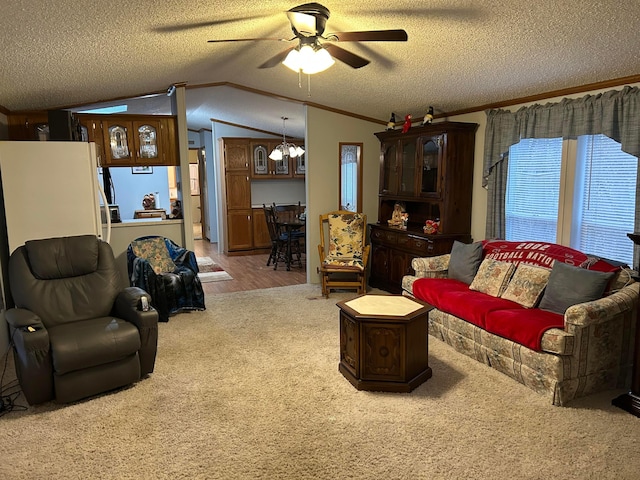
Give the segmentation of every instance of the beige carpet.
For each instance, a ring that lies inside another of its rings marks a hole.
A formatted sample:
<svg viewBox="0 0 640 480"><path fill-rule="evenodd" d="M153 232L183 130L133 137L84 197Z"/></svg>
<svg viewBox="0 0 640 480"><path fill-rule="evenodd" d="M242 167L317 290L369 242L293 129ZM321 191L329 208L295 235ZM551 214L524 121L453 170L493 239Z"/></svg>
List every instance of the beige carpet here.
<svg viewBox="0 0 640 480"><path fill-rule="evenodd" d="M338 371L339 349L337 301L352 296L346 293L332 294L328 300L321 297L318 286L302 285L258 291L223 294L207 297L207 311L179 315L160 325L160 342L155 374L127 389L71 405L47 404L0 418L0 479L417 479L639 479L640 419L609 405L619 390L576 401L571 408L554 407L534 392L430 338L430 362L434 377L408 395L357 391Z"/></svg>

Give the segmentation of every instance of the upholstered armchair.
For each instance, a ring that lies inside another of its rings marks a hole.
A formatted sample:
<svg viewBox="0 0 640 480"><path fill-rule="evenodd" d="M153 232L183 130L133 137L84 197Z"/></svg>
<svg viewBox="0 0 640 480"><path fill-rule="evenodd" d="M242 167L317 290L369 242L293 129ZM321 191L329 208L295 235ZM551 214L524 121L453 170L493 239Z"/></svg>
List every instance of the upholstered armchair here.
<svg viewBox="0 0 640 480"><path fill-rule="evenodd" d="M9 284L15 307L7 309L5 316L9 324L17 376L27 403L34 404L55 400L62 403L71 402L133 383L154 371L157 343L157 312L152 308L144 310L142 296L149 300L148 294L140 288L124 287L110 245L91 235L29 241L15 250L10 257L8 268Z"/></svg>
<svg viewBox="0 0 640 480"><path fill-rule="evenodd" d="M167 238L159 236L145 236L132 241L127 250L127 260L130 285L142 288L151 295L151 303L159 314L159 321L168 322L169 317L178 313L193 310L204 310L205 306L203 289L198 275L199 271L196 259L195 253L184 248Z"/></svg>
<svg viewBox="0 0 640 480"><path fill-rule="evenodd" d="M366 245L366 215L347 211L335 211L320 215L320 244L318 248L320 259L320 265L317 270L321 276L322 292L324 296L328 297L331 290L340 289L356 289L358 294L366 294L366 269L371 245Z"/></svg>

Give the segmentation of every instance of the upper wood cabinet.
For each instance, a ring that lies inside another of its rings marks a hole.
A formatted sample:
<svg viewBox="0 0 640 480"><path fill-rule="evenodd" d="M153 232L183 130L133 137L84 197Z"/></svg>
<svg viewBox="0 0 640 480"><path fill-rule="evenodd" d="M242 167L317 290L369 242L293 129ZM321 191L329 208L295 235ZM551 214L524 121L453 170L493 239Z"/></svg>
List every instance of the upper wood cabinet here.
<svg viewBox="0 0 640 480"><path fill-rule="evenodd" d="M440 233L453 234L468 234L470 230L473 166L476 124L456 122L440 122L410 129L406 134L396 130L376 133L381 143L381 155L378 224L386 226L396 203L401 203L409 215L409 229L420 232L426 220L440 219Z"/></svg>
<svg viewBox="0 0 640 480"><path fill-rule="evenodd" d="M8 115L8 130L9 140L24 140L28 141L49 140L48 117L47 111L34 111L28 112L12 113Z"/></svg>
<svg viewBox="0 0 640 480"><path fill-rule="evenodd" d="M251 161L251 174L252 178L257 179L292 178L293 171L291 159L287 156L279 160L274 160L268 157L273 149L283 142L274 140L269 141L255 140L250 143Z"/></svg>
<svg viewBox="0 0 640 480"><path fill-rule="evenodd" d="M75 114L82 128L82 140L96 143L100 166L137 166L142 165L179 166L179 157L176 130L176 118L172 116L150 115L117 115ZM44 111L8 114L9 140L49 140L48 112Z"/></svg>
<svg viewBox="0 0 640 480"><path fill-rule="evenodd" d="M241 170L247 173L248 175L250 166L249 153L249 144L248 139L236 138L224 138L224 163L226 171L237 170Z"/></svg>
<svg viewBox="0 0 640 480"><path fill-rule="evenodd" d="M104 165L177 165L177 150L175 146L175 128L171 126L173 119L164 117L148 116L142 118L135 116L110 116L102 121L102 128L104 144Z"/></svg>

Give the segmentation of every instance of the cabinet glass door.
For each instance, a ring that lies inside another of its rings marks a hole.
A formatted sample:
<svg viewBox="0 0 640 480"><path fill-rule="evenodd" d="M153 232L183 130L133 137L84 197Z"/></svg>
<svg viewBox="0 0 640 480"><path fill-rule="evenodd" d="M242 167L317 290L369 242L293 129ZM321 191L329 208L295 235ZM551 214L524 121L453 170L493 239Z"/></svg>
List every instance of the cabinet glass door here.
<svg viewBox="0 0 640 480"><path fill-rule="evenodd" d="M269 167L268 163L269 161L268 157L269 153L268 148L266 144L252 144L252 156L253 154L252 163L252 176L260 176L269 175Z"/></svg>
<svg viewBox="0 0 640 480"><path fill-rule="evenodd" d="M402 142L401 170L400 193L410 195L415 195L416 189L416 139L410 139Z"/></svg>
<svg viewBox="0 0 640 480"><path fill-rule="evenodd" d="M139 142L139 146L138 157L144 159L153 159L158 158L158 137L156 128L149 124L145 124L138 127L137 130Z"/></svg>
<svg viewBox="0 0 640 480"><path fill-rule="evenodd" d="M123 125L113 125L108 127L108 134L111 152L111 159L125 159L130 158L130 154L128 145L127 130Z"/></svg>
<svg viewBox="0 0 640 480"><path fill-rule="evenodd" d="M397 156L397 145L394 141L393 143L382 143L383 155L383 165L381 193L397 193L398 179Z"/></svg>
<svg viewBox="0 0 640 480"><path fill-rule="evenodd" d="M441 153L442 137L439 136L430 138L421 138L422 148L421 157L421 188L420 193L424 196L438 196L440 192L441 162Z"/></svg>

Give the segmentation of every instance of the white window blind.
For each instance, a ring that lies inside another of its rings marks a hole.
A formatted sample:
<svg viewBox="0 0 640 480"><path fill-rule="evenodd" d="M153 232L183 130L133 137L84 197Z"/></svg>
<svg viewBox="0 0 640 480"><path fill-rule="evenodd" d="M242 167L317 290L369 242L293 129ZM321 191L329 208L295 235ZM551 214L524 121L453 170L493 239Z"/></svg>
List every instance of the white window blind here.
<svg viewBox="0 0 640 480"><path fill-rule="evenodd" d="M575 184L573 199L573 218L571 230L571 246L583 252L627 263L631 267L633 260L633 242L627 237L627 233L634 232L636 186L638 163L637 158L621 151L620 144L604 135L578 137Z"/></svg>
<svg viewBox="0 0 640 480"><path fill-rule="evenodd" d="M542 241L554 243L556 239L558 216L559 192L562 157L562 138L553 139L524 139L510 148L508 162L508 176L505 203L506 239L517 241Z"/></svg>

